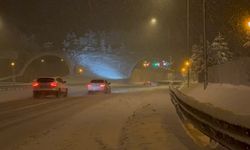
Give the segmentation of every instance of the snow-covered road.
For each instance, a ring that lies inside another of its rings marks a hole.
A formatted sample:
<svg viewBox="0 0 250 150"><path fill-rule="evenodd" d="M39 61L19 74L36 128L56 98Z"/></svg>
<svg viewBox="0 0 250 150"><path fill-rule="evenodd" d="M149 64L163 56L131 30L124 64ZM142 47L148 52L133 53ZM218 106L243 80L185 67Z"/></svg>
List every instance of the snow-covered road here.
<svg viewBox="0 0 250 150"><path fill-rule="evenodd" d="M166 87L155 87L147 90L129 89L123 89L120 94L121 88L119 88L117 93L109 95L85 95L79 89L72 93L75 95L68 98L55 99L51 98L35 100L30 98L20 101L12 101L0 104L0 144L1 150L139 150L143 149L156 150L202 150L203 148L196 145L186 133L183 129L175 110L170 101L168 90ZM127 93L123 91L134 91Z"/></svg>

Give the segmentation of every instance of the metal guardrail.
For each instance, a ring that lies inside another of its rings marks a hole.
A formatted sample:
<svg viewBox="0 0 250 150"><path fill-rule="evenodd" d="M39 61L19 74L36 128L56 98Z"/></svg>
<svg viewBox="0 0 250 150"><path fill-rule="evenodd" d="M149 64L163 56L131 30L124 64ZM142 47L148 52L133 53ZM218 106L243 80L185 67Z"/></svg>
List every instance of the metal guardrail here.
<svg viewBox="0 0 250 150"><path fill-rule="evenodd" d="M3 91L14 91L21 90L29 88L31 88L31 84L27 83L15 83L11 84L13 83L9 83L7 84L0 84L0 92Z"/></svg>
<svg viewBox="0 0 250 150"><path fill-rule="evenodd" d="M164 80L166 81L162 80L164 81L157 81L157 83L162 84L175 85L179 85L183 83L183 81L179 80Z"/></svg>
<svg viewBox="0 0 250 150"><path fill-rule="evenodd" d="M232 150L250 150L250 128L244 127L240 125L233 124L223 120L219 119L215 116L213 116L194 107L186 103L183 99L182 93L179 91L171 87L170 92L171 100L175 107L178 115L179 115L181 119L184 117L190 121L194 126L204 134L211 138L210 139L215 141L219 143L225 147ZM230 115L232 114L227 114Z"/></svg>

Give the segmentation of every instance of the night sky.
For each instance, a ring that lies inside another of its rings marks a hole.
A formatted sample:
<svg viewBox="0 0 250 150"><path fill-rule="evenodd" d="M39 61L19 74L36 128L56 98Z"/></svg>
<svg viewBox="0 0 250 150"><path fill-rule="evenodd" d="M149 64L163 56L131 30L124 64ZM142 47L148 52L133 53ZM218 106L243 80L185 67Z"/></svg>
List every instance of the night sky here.
<svg viewBox="0 0 250 150"><path fill-rule="evenodd" d="M47 41L53 41L59 47L68 32L75 32L80 35L90 30L95 31L119 32L128 42L134 49L147 50L152 50L160 53L158 54L181 55L186 56L187 52L185 51L186 43L186 0L0 0L0 18L2 23L0 38L0 42L6 41L6 37L10 37L8 40L16 42L15 34L35 35L36 41L40 44ZM232 19L233 14L242 13L246 14L249 10L249 0L211 0L208 5L209 13L208 19L209 31L208 37L211 38L220 31L227 33L227 30L233 30ZM197 42L202 34L201 0L191 0L191 44ZM149 27L149 20L153 17L157 18L157 26L153 27ZM237 33L233 33L234 35L232 39L237 36ZM237 28L236 30L232 32L237 32ZM8 34L13 34L12 36Z"/></svg>

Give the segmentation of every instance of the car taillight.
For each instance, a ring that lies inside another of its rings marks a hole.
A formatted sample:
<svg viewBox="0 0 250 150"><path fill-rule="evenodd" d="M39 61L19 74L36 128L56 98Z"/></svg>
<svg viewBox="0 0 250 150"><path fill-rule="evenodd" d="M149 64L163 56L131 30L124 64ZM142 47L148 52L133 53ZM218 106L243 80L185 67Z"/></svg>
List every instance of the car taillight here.
<svg viewBox="0 0 250 150"><path fill-rule="evenodd" d="M101 84L100 87L103 87L101 88L105 87L105 84Z"/></svg>
<svg viewBox="0 0 250 150"><path fill-rule="evenodd" d="M52 87L57 87L58 83L57 85L57 82L51 82L50 85Z"/></svg>
<svg viewBox="0 0 250 150"><path fill-rule="evenodd" d="M87 88L91 88L93 86L91 84L87 84Z"/></svg>
<svg viewBox="0 0 250 150"><path fill-rule="evenodd" d="M39 83L37 82L33 82L32 85L32 87L38 87L39 85Z"/></svg>

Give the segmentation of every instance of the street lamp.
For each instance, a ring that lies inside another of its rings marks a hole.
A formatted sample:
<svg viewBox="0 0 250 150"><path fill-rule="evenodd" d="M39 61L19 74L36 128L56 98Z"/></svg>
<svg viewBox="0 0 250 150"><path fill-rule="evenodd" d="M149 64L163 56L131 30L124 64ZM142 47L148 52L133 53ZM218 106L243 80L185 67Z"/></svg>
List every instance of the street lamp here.
<svg viewBox="0 0 250 150"><path fill-rule="evenodd" d="M44 63L46 61L43 59L41 59L41 63Z"/></svg>
<svg viewBox="0 0 250 150"><path fill-rule="evenodd" d="M144 61L143 66L145 68L149 67L150 66L150 62Z"/></svg>
<svg viewBox="0 0 250 150"><path fill-rule="evenodd" d="M186 72L186 68L182 68L181 70L182 74L185 74Z"/></svg>
<svg viewBox="0 0 250 150"><path fill-rule="evenodd" d="M191 66L190 61L186 61L185 64L185 65L187 69L187 73L188 79L186 80L188 80L187 84L189 88L190 84L190 64Z"/></svg>
<svg viewBox="0 0 250 150"><path fill-rule="evenodd" d="M83 69L81 68L79 68L78 71L79 74L82 74L83 73Z"/></svg>
<svg viewBox="0 0 250 150"><path fill-rule="evenodd" d="M156 18L152 18L150 22L152 24L150 25L155 25L157 23L157 19Z"/></svg>
<svg viewBox="0 0 250 150"><path fill-rule="evenodd" d="M188 61L186 61L185 64L188 68L190 66L190 62Z"/></svg>
<svg viewBox="0 0 250 150"><path fill-rule="evenodd" d="M64 60L65 59L61 58L61 62L64 62Z"/></svg>
<svg viewBox="0 0 250 150"><path fill-rule="evenodd" d="M15 62L11 62L11 66L14 67L15 67Z"/></svg>
<svg viewBox="0 0 250 150"><path fill-rule="evenodd" d="M12 82L14 83L16 81L15 74L15 66L16 66L15 62L11 62L10 64L12 69Z"/></svg>

